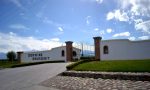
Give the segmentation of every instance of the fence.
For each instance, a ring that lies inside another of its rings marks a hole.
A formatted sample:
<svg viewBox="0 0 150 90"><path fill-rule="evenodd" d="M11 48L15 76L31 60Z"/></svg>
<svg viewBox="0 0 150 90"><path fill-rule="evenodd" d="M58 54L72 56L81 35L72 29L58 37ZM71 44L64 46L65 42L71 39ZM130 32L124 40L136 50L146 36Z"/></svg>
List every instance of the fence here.
<svg viewBox="0 0 150 90"><path fill-rule="evenodd" d="M82 57L91 57L95 55L94 52L94 45L87 43L79 42L81 43L73 43L73 47L79 48L81 51L81 53L80 53Z"/></svg>

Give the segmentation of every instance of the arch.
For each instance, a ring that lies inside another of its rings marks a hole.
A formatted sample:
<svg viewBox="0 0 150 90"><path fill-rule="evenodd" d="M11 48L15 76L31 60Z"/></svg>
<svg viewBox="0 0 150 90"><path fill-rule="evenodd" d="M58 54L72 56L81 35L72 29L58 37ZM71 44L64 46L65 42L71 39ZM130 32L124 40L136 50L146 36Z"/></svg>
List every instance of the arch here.
<svg viewBox="0 0 150 90"><path fill-rule="evenodd" d="M76 57L77 55L76 51L73 51L73 56Z"/></svg>
<svg viewBox="0 0 150 90"><path fill-rule="evenodd" d="M65 56L65 52L66 51L62 50L61 55L63 58Z"/></svg>
<svg viewBox="0 0 150 90"><path fill-rule="evenodd" d="M103 52L104 54L108 54L109 52L108 46L106 44L103 48Z"/></svg>

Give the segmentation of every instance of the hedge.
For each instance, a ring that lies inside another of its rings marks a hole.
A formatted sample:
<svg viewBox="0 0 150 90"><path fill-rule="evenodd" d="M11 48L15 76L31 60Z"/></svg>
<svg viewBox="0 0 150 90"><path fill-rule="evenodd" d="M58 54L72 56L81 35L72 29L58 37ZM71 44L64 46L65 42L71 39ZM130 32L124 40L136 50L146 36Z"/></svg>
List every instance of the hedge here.
<svg viewBox="0 0 150 90"><path fill-rule="evenodd" d="M93 56L83 56L79 59L84 60L88 60L95 59L95 57Z"/></svg>
<svg viewBox="0 0 150 90"><path fill-rule="evenodd" d="M81 60L71 64L67 65L66 68L68 70L70 70L76 66L83 63L93 61L92 59L87 59L89 60Z"/></svg>

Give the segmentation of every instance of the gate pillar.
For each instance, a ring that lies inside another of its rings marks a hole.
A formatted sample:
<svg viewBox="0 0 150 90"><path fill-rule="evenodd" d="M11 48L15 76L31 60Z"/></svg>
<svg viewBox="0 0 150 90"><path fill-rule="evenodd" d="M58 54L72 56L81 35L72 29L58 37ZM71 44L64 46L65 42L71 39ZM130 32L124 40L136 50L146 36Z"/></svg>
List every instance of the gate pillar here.
<svg viewBox="0 0 150 90"><path fill-rule="evenodd" d="M21 62L21 55L24 53L20 51L21 52L17 52L17 58L19 62L20 64Z"/></svg>
<svg viewBox="0 0 150 90"><path fill-rule="evenodd" d="M95 51L95 60L100 60L101 59L100 54L100 42L102 38L100 37L93 37L94 41Z"/></svg>
<svg viewBox="0 0 150 90"><path fill-rule="evenodd" d="M66 44L66 61L72 61L73 57L72 52L73 52L72 43L74 42L70 41L65 42Z"/></svg>

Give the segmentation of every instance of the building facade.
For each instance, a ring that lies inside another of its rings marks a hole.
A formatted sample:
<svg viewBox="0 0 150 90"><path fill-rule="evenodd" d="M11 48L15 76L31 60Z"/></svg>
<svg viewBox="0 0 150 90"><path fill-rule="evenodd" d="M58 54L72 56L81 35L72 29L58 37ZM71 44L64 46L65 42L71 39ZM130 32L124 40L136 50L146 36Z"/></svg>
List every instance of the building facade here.
<svg viewBox="0 0 150 90"><path fill-rule="evenodd" d="M95 60L137 60L150 59L150 40L132 41L131 41L127 39L108 40L100 40L103 38L99 37L94 37L93 40L94 38L95 56ZM63 46L50 49L52 50L41 51L23 52L18 52L18 60L20 60L20 62L32 62L49 61L71 61L75 59L80 59L81 54L81 50L72 46L73 41L67 41L66 44L66 46Z"/></svg>
<svg viewBox="0 0 150 90"><path fill-rule="evenodd" d="M100 41L96 43L100 43L98 44L95 43L95 49L97 49L96 47L99 46L98 51L99 49L100 53L95 50L95 59L96 57L96 56L100 58L98 58L96 59L103 60L137 60L150 59L150 40L145 40L135 41L131 41L127 39L123 39L111 40L101 40L101 38L94 38L95 42L96 40ZM98 56L96 55L97 52L100 55Z"/></svg>
<svg viewBox="0 0 150 90"><path fill-rule="evenodd" d="M51 50L39 51L24 52L22 52L22 54L20 56L21 62L34 62L49 61L62 61L66 62L67 60L66 46L62 46L60 47L52 48ZM81 50L77 48L74 48L73 46L73 53L72 51L73 58L71 59L77 59L75 60L80 59L80 52Z"/></svg>

